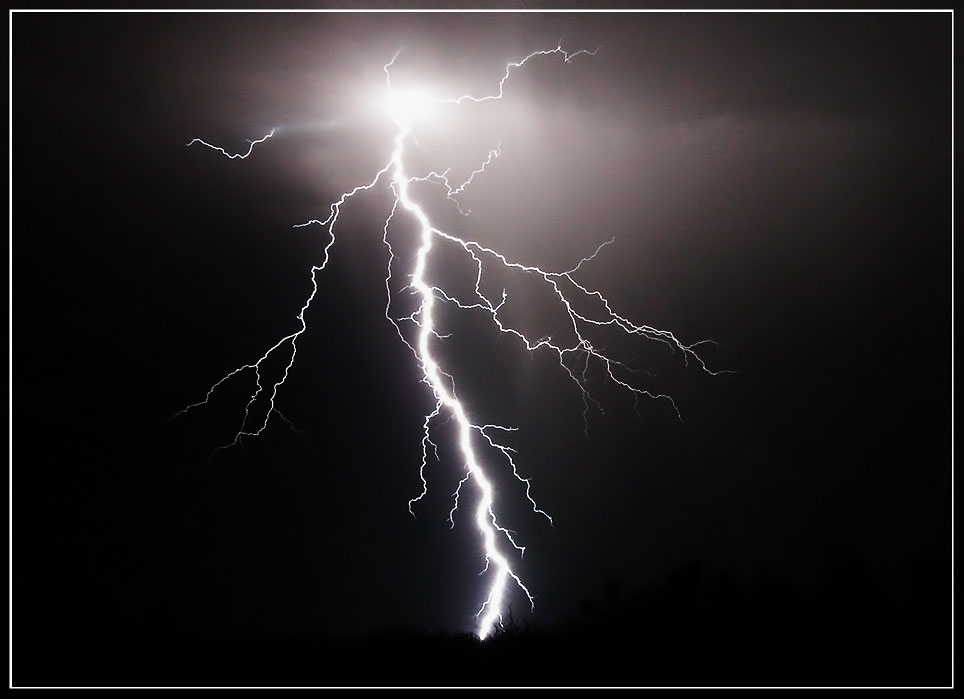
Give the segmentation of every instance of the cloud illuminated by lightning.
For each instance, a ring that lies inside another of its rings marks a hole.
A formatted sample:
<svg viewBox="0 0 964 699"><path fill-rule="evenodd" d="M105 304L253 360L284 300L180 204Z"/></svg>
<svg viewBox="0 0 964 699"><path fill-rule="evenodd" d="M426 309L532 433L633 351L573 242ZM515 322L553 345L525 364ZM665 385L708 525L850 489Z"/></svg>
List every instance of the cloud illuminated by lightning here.
<svg viewBox="0 0 964 699"><path fill-rule="evenodd" d="M423 380L435 397L435 407L423 419L421 474L422 491L408 502L410 513L429 490L425 472L431 450L439 458L432 436L433 422L442 417L454 420L464 469L448 519L453 527L462 487L470 481L480 496L473 516L483 547L489 590L477 613L479 639L487 638L501 622L510 579L533 604L533 595L513 569L509 555L523 555L525 549L496 517L494 489L485 455L500 456L523 485L533 511L553 521L533 500L530 480L520 474L511 450L493 435L516 429L505 425L473 423L465 403L456 394L455 366L443 368L434 349L444 337L437 332L436 307L447 303L464 311L485 313L500 332L515 337L528 352L550 352L580 393L585 421L591 404L599 405L588 391L587 374L591 363L598 363L611 381L634 396L664 399L679 413L670 396L652 393L630 383L627 367L592 344L586 332L606 325L628 335L661 342L712 374L695 350L702 343L684 344L671 332L635 323L614 311L603 294L578 281L578 272L613 241L606 241L568 270L556 272L512 261L496 250L437 228L411 192L413 182L435 182L444 188L446 197L466 215L456 198L501 154L500 145L491 150L483 163L460 184L452 185L448 171L413 175L406 170L406 147L415 124L431 115L440 104L459 105L503 99L505 85L513 72L538 57L561 57L567 64L580 55L593 56L595 51L568 52L560 46L535 52L507 65L495 91L482 97L468 94L442 100L425 91L393 89L390 72L399 54L384 66L387 92L381 107L395 127L393 149L387 162L369 181L346 191L331 205L326 218L309 220L295 227L318 225L328 233L321 261L310 268L312 288L297 315L297 326L251 363L240 366L212 385L202 401L186 406L179 415L206 403L218 388L240 373L253 373L256 385L246 405L241 425L231 441L218 449L238 444L243 437L261 435L274 414L287 421L276 406L277 395L296 359L298 338L307 330L305 314L318 292L317 275L327 266L341 208L358 193L386 185L394 197L391 211L384 222L382 239L388 251L385 314L420 366ZM544 337L534 340L499 314L507 300L506 290L496 299L483 292L483 276L490 265L534 279L548 288L568 317L567 339ZM392 222L401 214L415 221L418 245L408 287L418 298L418 308L408 316L394 319L391 312L393 298L391 285L395 253L387 237ZM433 251L438 243L458 245L476 269L472 298L460 298L427 280ZM263 383L262 366L274 354L288 357L279 381ZM275 133L275 129L250 144L246 152L235 154L195 138L186 145L202 144L232 159L244 159ZM254 415L254 404L267 394L267 409L259 416ZM407 339L400 322L416 326L414 341ZM576 300L582 306L595 306L593 314L575 307Z"/></svg>

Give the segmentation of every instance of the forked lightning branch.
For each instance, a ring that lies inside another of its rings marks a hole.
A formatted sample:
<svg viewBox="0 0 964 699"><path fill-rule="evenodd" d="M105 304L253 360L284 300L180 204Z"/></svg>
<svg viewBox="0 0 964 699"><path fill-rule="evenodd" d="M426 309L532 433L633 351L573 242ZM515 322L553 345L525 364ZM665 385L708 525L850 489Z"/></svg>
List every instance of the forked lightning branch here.
<svg viewBox="0 0 964 699"><path fill-rule="evenodd" d="M425 91L393 89L391 71L398 54L384 66L385 86L384 117L394 125L393 149L383 167L368 180L342 193L330 206L326 217L297 225L322 227L327 241L310 271L311 290L298 312L292 331L279 339L252 362L237 367L211 386L202 400L183 409L179 415L206 403L221 386L241 374L253 375L255 383L244 409L244 417L232 440L219 449L236 445L245 437L259 436L274 420L286 420L276 405L279 390L285 383L298 355L298 340L307 329L305 314L318 293L317 275L328 265L342 210L358 193L378 188L391 192L394 201L380 233L388 254L385 315L421 369L422 381L435 398L434 408L424 417L421 439L421 491L407 503L413 515L429 489L425 474L430 455L439 456L433 437L442 421L454 421L462 477L453 497L449 521L452 526L462 490L474 487L477 497L473 518L483 547L487 592L476 614L478 638L485 639L500 625L510 585L517 586L533 605L533 594L512 567L526 549L498 518L492 474L501 468L522 482L531 508L551 523L551 517L536 505L529 483L499 435L516 428L498 424L479 423L470 419L472 397L457 394L460 367L456 364L443 365L436 350L445 337L439 333L436 310L444 304L489 318L495 329L516 339L521 349L551 356L575 387L585 414L596 401L588 391L589 367L595 364L610 381L633 396L663 399L676 411L671 397L650 392L633 383L630 368L590 342L591 332L604 326L641 339L659 341L711 374L695 349L702 343L684 344L671 332L635 323L612 308L605 295L580 281L580 270L613 240L606 241L567 270L553 271L511 260L495 249L437 227L412 192L413 182L438 183L448 200L464 214L456 198L501 155L498 143L463 182L455 185L449 178L450 171L413 173L405 166L414 126L444 103L470 110L474 103L504 99L504 87L514 72L535 60L563 60L566 64L581 56L591 57L596 51L568 52L560 45L509 63L489 94L438 98ZM533 338L510 321L503 312L508 298L506 291L494 297L484 290L487 270L498 268L501 273L525 276L545 286L567 318L566 336ZM414 225L414 266L405 271L410 281L405 290L417 295L417 309L408 316L394 318L392 280L395 253L388 239L393 223L404 218ZM434 248L439 242L459 247L475 273L472 295L461 297L430 282ZM250 143L245 153L234 153L196 138L186 145L204 145L231 159L244 159L275 134L275 130ZM266 381L261 369L276 353L285 365L278 381ZM256 411L259 400L268 407Z"/></svg>

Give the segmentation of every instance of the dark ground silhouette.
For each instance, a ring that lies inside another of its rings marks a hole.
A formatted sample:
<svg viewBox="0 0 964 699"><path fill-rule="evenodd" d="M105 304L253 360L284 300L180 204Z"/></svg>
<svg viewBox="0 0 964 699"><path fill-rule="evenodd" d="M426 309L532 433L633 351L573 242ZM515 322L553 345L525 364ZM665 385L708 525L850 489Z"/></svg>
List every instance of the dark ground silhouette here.
<svg viewBox="0 0 964 699"><path fill-rule="evenodd" d="M499 632L482 644L472 636L400 630L362 637L341 639L310 633L285 638L213 639L159 631L164 622L138 636L113 637L80 627L18 628L14 650L16 686L499 686L945 686L950 684L950 561L919 560L901 593L886 592L859 558L831 558L822 585L809 592L764 573L745 584L696 562L678 569L661 584L633 593L614 580L561 624L547 628L510 615Z"/></svg>

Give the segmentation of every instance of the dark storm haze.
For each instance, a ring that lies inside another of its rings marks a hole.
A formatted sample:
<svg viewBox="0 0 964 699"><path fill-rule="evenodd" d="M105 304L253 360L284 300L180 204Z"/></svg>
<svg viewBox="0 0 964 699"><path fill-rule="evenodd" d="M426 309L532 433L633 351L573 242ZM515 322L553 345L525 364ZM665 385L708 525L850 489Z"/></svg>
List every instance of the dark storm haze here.
<svg viewBox="0 0 964 699"><path fill-rule="evenodd" d="M497 477L497 514L527 548L514 567L536 598L533 613L518 590L510 596L514 621L550 629L581 623L648 595L726 603L768 595L774 617L794 606L823 611L858 638L850 613L895 628L890 652L915 654L900 682L949 683L951 546L951 15L878 13L108 14L17 12L12 18L14 678L18 684L112 682L84 660L102 648L278 642L293 638L355 639L394 632L471 632L487 587L470 506L446 521L463 467L443 427L438 435L441 461L428 460L426 496L410 515L406 503L420 492L421 424L434 403L414 359L384 315L387 253L380 238L392 197L381 187L344 205L293 367L276 403L298 432L275 420L262 436L214 453L238 432L253 378L237 377L198 409L168 420L224 376L293 331L328 237L321 227L291 228L327 213L342 192L369 181L390 157L394 127L378 107L384 65L400 49L391 80L446 96L492 93L510 60L557 46L599 50L568 62L543 56L511 74L502 102L462 106L418 127L408 172L446 169L467 176L498 143L502 154L459 199L472 215L462 218L428 185L416 188L439 227L495 248L513 260L561 272L615 237L578 275L622 315L696 343L709 368L735 372L711 376L658 343L607 336L607 349L639 370L638 385L675 400L639 400L594 376L586 426L581 397L552 354L530 353L480 315L444 310L448 339L437 344L441 360L478 420L516 426L507 443L554 526L535 513L499 458L483 453ZM554 300L506 277L514 317L537 337L553 331ZM472 266L439 250L439 273L455 290L472 288ZM394 274L404 277L416 245L411 221L397 222ZM197 136L236 153L273 128L279 131L242 162L186 142ZM623 647L660 642L627 620ZM885 685L869 660L853 682Z"/></svg>

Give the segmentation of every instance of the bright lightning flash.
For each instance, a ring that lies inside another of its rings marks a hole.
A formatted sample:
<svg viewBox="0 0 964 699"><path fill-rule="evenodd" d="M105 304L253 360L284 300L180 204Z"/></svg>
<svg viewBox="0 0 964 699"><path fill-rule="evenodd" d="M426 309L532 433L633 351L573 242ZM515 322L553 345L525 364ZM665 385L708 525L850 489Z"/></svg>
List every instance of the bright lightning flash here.
<svg viewBox="0 0 964 699"><path fill-rule="evenodd" d="M532 53L519 61L508 64L495 93L479 97L470 95L441 100L424 91L393 89L390 71L399 54L384 66L388 98L381 104L396 127L393 150L387 163L369 181L343 193L331 206L325 220L311 220L296 226L320 225L329 234L321 263L311 266L312 289L297 315L297 329L277 341L253 363L242 365L215 383L200 402L185 407L178 416L207 402L217 388L240 372L253 372L256 385L245 407L244 418L232 441L218 449L238 444L244 436L260 436L274 413L287 422L275 405L278 388L284 384L297 354L297 340L306 329L305 313L318 291L316 275L327 266L341 207L359 192L373 190L385 177L395 200L383 227L383 241L389 253L386 281L386 317L394 326L401 340L411 349L437 402L423 422L421 477L423 491L409 502L409 512L427 493L426 468L430 448L438 455L432 436L432 422L442 415L455 420L465 473L456 490L448 522L453 525L462 486L470 480L480 495L474 518L484 547L485 564L482 573L489 573L488 595L476 614L478 638L486 639L500 623L510 579L533 603L533 596L512 567L499 542L506 542L522 556L524 549L498 520L494 508L494 488L483 463L478 444L491 453L500 452L517 480L524 484L531 508L552 523L551 517L538 507L530 492L530 480L520 475L510 448L496 440L492 433L515 430L503 425L473 423L463 401L457 398L452 370L443 369L432 347L445 338L436 331L436 306L442 303L487 314L500 332L515 336L528 351L544 350L553 353L562 369L579 389L586 416L591 403L600 406L588 393L587 375L590 362L599 363L610 380L635 396L665 399L677 410L671 398L633 386L626 375L630 369L594 346L584 334L594 327L611 326L626 334L659 341L680 352L685 362L693 358L704 371L713 374L694 350L703 342L684 346L671 332L637 324L615 312L603 294L580 283L575 274L613 240L605 242L567 271L554 272L515 262L493 249L436 228L409 189L414 182L434 182L443 186L447 197L458 206L456 198L501 152L495 148L463 184L453 187L446 172L413 176L405 170L405 149L415 124L432 115L441 104L454 105L503 99L503 89L512 72L537 57L555 55L568 63L580 54L595 55L595 51L566 52L561 46ZM566 340L547 337L534 341L499 316L507 297L505 290L499 299L492 299L482 291L484 271L490 264L546 283L568 316L571 332ZM406 318L393 318L390 311L393 300L391 283L394 252L388 240L388 230L400 209L417 223L418 247L409 287L420 298L418 309ZM462 300L426 280L435 244L457 244L473 262L476 272L473 299ZM289 356L281 377L268 388L262 384L262 364L277 351ZM255 146L273 136L274 129L238 155L196 138L186 145L201 144L233 159L248 158ZM254 416L252 407L267 389L267 407L261 419ZM398 321L413 323L418 328L414 343L407 340ZM593 315L576 310L572 302L576 297L597 307Z"/></svg>
<svg viewBox="0 0 964 699"><path fill-rule="evenodd" d="M438 103L437 99L433 98L429 93L419 90L390 90L386 105L389 116L401 129L408 129L417 121L431 115Z"/></svg>

